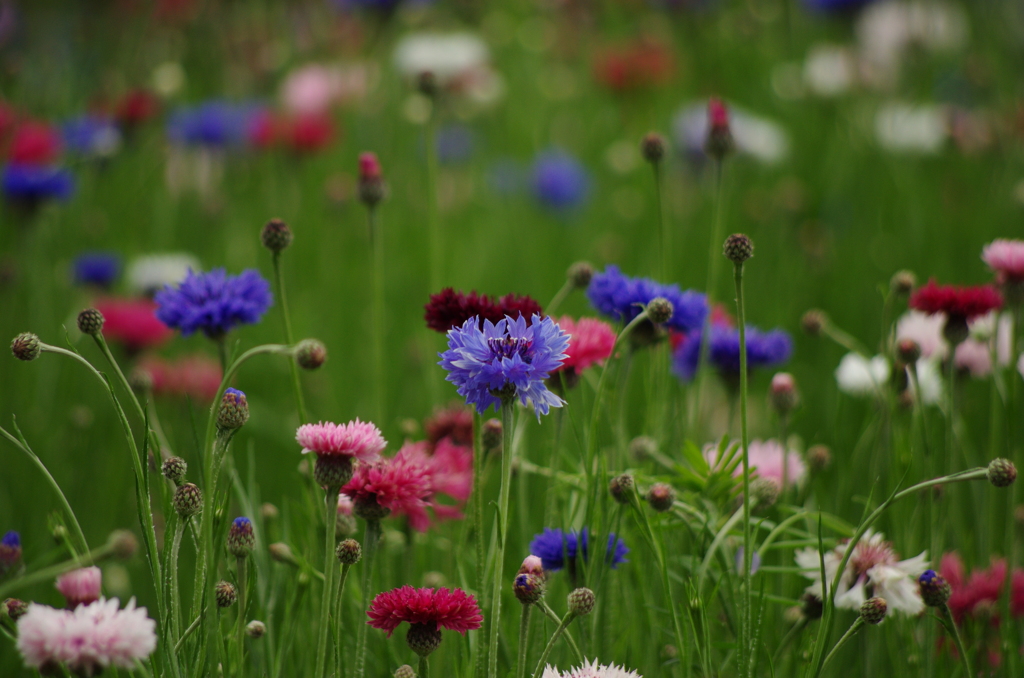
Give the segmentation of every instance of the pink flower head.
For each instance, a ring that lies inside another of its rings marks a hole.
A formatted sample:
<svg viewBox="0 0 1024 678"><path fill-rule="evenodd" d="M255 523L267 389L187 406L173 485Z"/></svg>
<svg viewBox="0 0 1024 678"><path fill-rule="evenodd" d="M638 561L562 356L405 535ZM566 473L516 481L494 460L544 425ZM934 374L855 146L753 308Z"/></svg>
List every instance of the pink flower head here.
<svg viewBox="0 0 1024 678"><path fill-rule="evenodd" d="M343 93L344 88L343 75L339 69L331 68L316 64L311 64L291 71L282 84L280 95L285 108L292 113L307 114L321 114L327 112Z"/></svg>
<svg viewBox="0 0 1024 678"><path fill-rule="evenodd" d="M543 577L544 576L544 572L541 558L534 555L529 555L523 562L517 574L530 574Z"/></svg>
<svg viewBox="0 0 1024 678"><path fill-rule="evenodd" d="M594 364L602 362L611 355L616 339L616 333L608 323L594 318L582 318L576 321L569 316L563 316L557 320L558 327L570 335L570 343L566 352L568 356L556 372L571 369L577 374L582 372Z"/></svg>
<svg viewBox="0 0 1024 678"><path fill-rule="evenodd" d="M1020 240L997 239L984 247L981 258L1003 280L1010 282L1024 282L1024 241Z"/></svg>
<svg viewBox="0 0 1024 678"><path fill-rule="evenodd" d="M102 575L100 568L94 566L73 570L57 578L56 587L66 599L68 608L73 609L81 605L88 605L99 599L101 595Z"/></svg>
<svg viewBox="0 0 1024 678"><path fill-rule="evenodd" d="M210 402L215 398L222 379L222 369L217 361L202 354L194 354L171 361L156 357L145 357L137 364L136 369L149 375L152 382L152 393L157 396L188 397L201 402Z"/></svg>
<svg viewBox="0 0 1024 678"><path fill-rule="evenodd" d="M423 530L430 521L427 511L428 501L432 495L431 474L415 444L406 443L394 457L382 459L358 466L350 482L340 490L355 501L356 506L374 503L390 510L393 515L407 515L413 527L419 525Z"/></svg>
<svg viewBox="0 0 1024 678"><path fill-rule="evenodd" d="M799 485L806 476L806 468L800 454L794 450L784 451L783 445L774 439L770 439L765 441L751 440L748 446L748 456L750 465L757 477L773 479L782 487L784 457L786 462L787 485ZM705 447L704 452L705 457L712 466L716 463L717 445L711 443ZM737 465L732 474L737 477L742 475L742 465Z"/></svg>
<svg viewBox="0 0 1024 678"><path fill-rule="evenodd" d="M360 153L358 164L359 164L359 177L362 181L382 179L382 169L379 161L375 153L369 152Z"/></svg>
<svg viewBox="0 0 1024 678"><path fill-rule="evenodd" d="M430 489L428 503L436 518L442 520L463 518L461 510L472 492L473 460L471 447L457 444L449 438L443 438L434 446L432 452L427 442L408 443L403 447L413 460L425 467L429 479ZM426 514L409 514L411 526L418 531L425 531L430 525L429 519L424 520ZM444 495L454 500L455 504L441 503L438 499L439 495Z"/></svg>
<svg viewBox="0 0 1024 678"><path fill-rule="evenodd" d="M956 551L944 555L941 560L940 573L951 586L952 592L948 604L956 622L961 623L965 617L974 617L984 613L985 617L995 619L990 612L997 607L1001 590L1006 579L1007 567L1005 560L993 559L989 569L972 571L970 578L966 578L963 564Z"/></svg>
<svg viewBox="0 0 1024 678"><path fill-rule="evenodd" d="M334 139L336 135L334 125L330 117L324 114L305 113L299 115L284 123L283 137L288 147L296 153L305 154L317 152L327 147Z"/></svg>
<svg viewBox="0 0 1024 678"><path fill-rule="evenodd" d="M473 421L472 412L462 402L455 402L446 408L435 412L424 424L428 442L433 446L444 438L449 438L454 444L469 446L473 445Z"/></svg>
<svg viewBox="0 0 1024 678"><path fill-rule="evenodd" d="M927 284L917 289L912 295L909 301L909 307L931 315L942 313L952 317L959 317L969 320L1000 308L1002 304L1002 298L992 286L963 287L948 285L941 286L931 279Z"/></svg>
<svg viewBox="0 0 1024 678"><path fill-rule="evenodd" d="M389 637L402 622L413 624L425 624L434 630L443 628L463 633L480 628L483 618L475 598L460 589L433 588L415 588L408 585L376 595L366 613L371 618L367 623L371 626L385 631Z"/></svg>
<svg viewBox="0 0 1024 678"><path fill-rule="evenodd" d="M46 123L34 121L26 121L16 128L8 149L8 160L13 163L35 165L48 165L56 161L61 151L61 142L59 132L54 128Z"/></svg>
<svg viewBox="0 0 1024 678"><path fill-rule="evenodd" d="M1024 570L1018 569L1014 569L1011 579L1011 614L1015 619L1024 616Z"/></svg>
<svg viewBox="0 0 1024 678"><path fill-rule="evenodd" d="M134 669L136 661L144 660L154 651L156 644L155 622L147 617L146 608L136 608L134 597L122 611L117 598L106 600L102 598L92 604L79 606L73 610L59 610L34 603L30 604L25 615L18 620L18 635L17 646L27 666L38 669L48 664L63 663L73 673L83 675L96 675L111 665L126 669Z"/></svg>
<svg viewBox="0 0 1024 678"><path fill-rule="evenodd" d="M173 331L155 316L156 303L148 299L130 299L108 298L99 300L93 306L104 315L103 335L106 339L122 344L131 353L163 344L173 336Z"/></svg>
<svg viewBox="0 0 1024 678"><path fill-rule="evenodd" d="M972 377L981 378L988 376L992 371L992 360L990 347L984 342L969 338L957 345L954 358L955 366L960 369L969 372Z"/></svg>
<svg viewBox="0 0 1024 678"><path fill-rule="evenodd" d="M717 97L710 97L708 103L708 117L709 125L712 131L719 131L728 130L730 125L729 114L727 107L721 99Z"/></svg>
<svg viewBox="0 0 1024 678"><path fill-rule="evenodd" d="M922 358L944 358L948 353L948 348L942 334L945 318L941 315L930 315L914 309L899 318L896 328L896 342L906 339L913 340L920 348Z"/></svg>
<svg viewBox="0 0 1024 678"><path fill-rule="evenodd" d="M314 452L318 455L339 456L354 458L367 463L375 462L387 444L378 428L369 422L362 422L358 419L343 425L325 422L300 426L296 434L296 440L303 448L302 453Z"/></svg>

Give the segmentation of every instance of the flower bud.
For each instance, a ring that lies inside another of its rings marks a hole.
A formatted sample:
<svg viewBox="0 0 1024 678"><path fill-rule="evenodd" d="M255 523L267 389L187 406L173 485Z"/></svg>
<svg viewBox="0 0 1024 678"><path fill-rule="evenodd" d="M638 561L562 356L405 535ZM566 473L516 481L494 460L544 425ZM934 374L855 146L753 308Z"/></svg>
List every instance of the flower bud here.
<svg viewBox="0 0 1024 678"><path fill-rule="evenodd" d="M734 149L734 143L731 131L728 110L722 100L716 97L710 97L708 104L708 132L705 142L705 149L706 153L720 162Z"/></svg>
<svg viewBox="0 0 1024 678"><path fill-rule="evenodd" d="M943 336L949 344L955 347L964 341L969 337L970 333L968 322L966 316L960 315L948 315L945 323L943 327Z"/></svg>
<svg viewBox="0 0 1024 678"><path fill-rule="evenodd" d="M591 263L584 261L580 261L572 264L567 271L567 278L576 289L584 289L589 286L594 273L594 268Z"/></svg>
<svg viewBox="0 0 1024 678"><path fill-rule="evenodd" d="M215 585L215 593L217 605L222 608L226 608L232 606L237 600L237 591L234 585L229 582L222 580Z"/></svg>
<svg viewBox="0 0 1024 678"><path fill-rule="evenodd" d="M138 549L138 542L133 533L127 530L115 530L108 535L107 546L113 556L118 559L123 560L128 560L132 558Z"/></svg>
<svg viewBox="0 0 1024 678"><path fill-rule="evenodd" d="M418 655L425 658L439 647L442 637L440 629L436 624L430 623L415 623L410 625L406 638L409 647Z"/></svg>
<svg viewBox="0 0 1024 678"><path fill-rule="evenodd" d="M264 521L271 521L276 520L279 516L279 510L274 504L268 502L261 504L261 515Z"/></svg>
<svg viewBox="0 0 1024 678"><path fill-rule="evenodd" d="M263 246L272 252L278 253L289 247L293 239L293 234L290 228L285 222L280 219L274 218L266 223L261 232L261 239Z"/></svg>
<svg viewBox="0 0 1024 678"><path fill-rule="evenodd" d="M103 314L95 308L88 308L81 311L77 317L77 325L79 330L84 334L94 336L101 333L105 320Z"/></svg>
<svg viewBox="0 0 1024 678"><path fill-rule="evenodd" d="M922 601L929 607L941 607L945 605L949 599L952 592L950 584L940 575L933 570L929 569L922 573L918 579Z"/></svg>
<svg viewBox="0 0 1024 678"><path fill-rule="evenodd" d="M811 336L818 336L821 334L828 322L828 316L822 311L817 309L813 309L806 312L802 317L801 324L804 331Z"/></svg>
<svg viewBox="0 0 1024 678"><path fill-rule="evenodd" d="M648 162L655 165L659 164L662 160L665 154L666 141L663 136L655 132L651 132L643 137L640 146L642 156Z"/></svg>
<svg viewBox="0 0 1024 678"><path fill-rule="evenodd" d="M517 574L531 574L542 577L545 575L543 568L542 560L539 556L531 555L524 559L524 560Z"/></svg>
<svg viewBox="0 0 1024 678"><path fill-rule="evenodd" d="M306 370L314 370L319 368L325 363L327 356L326 346L318 340L314 339L305 339L297 345L295 353L295 359L297 364L302 368Z"/></svg>
<svg viewBox="0 0 1024 678"><path fill-rule="evenodd" d="M902 270L895 273L892 277L890 283L890 291L894 294L901 297L909 297L916 285L916 276L911 272L906 270Z"/></svg>
<svg viewBox="0 0 1024 678"><path fill-rule="evenodd" d="M671 509L675 500L676 496L675 490L669 485L664 483L655 483L649 490L646 497L648 503L652 509L658 512L665 512Z"/></svg>
<svg viewBox="0 0 1024 678"><path fill-rule="evenodd" d="M801 607L804 617L809 620L816 620L822 617L824 608L822 600L812 593L806 593L801 596Z"/></svg>
<svg viewBox="0 0 1024 678"><path fill-rule="evenodd" d="M291 550L289 546L285 543L277 542L279 543L273 543L268 546L268 551L272 559L278 562L292 565L298 567L300 563Z"/></svg>
<svg viewBox="0 0 1024 678"><path fill-rule="evenodd" d="M568 607L570 612L575 616L584 616L592 612L596 602L596 598L593 591L584 587L576 589L569 594L568 599Z"/></svg>
<svg viewBox="0 0 1024 678"><path fill-rule="evenodd" d="M416 674L414 670L411 666L407 665L403 665L396 670L394 674L394 678L416 678Z"/></svg>
<svg viewBox="0 0 1024 678"><path fill-rule="evenodd" d="M41 350L41 345L38 336L32 333L21 333L12 340L11 349L14 356L20 360L25 361L32 361L39 357Z"/></svg>
<svg viewBox="0 0 1024 678"><path fill-rule="evenodd" d="M11 530L7 532L0 540L0 577L13 569L21 562L22 554L22 549L19 532Z"/></svg>
<svg viewBox="0 0 1024 678"><path fill-rule="evenodd" d="M266 632L266 626L262 621L254 620L248 623L245 628L245 632L248 637L255 639L262 638Z"/></svg>
<svg viewBox="0 0 1024 678"><path fill-rule="evenodd" d="M80 605L89 605L100 598L102 586L102 571L97 567L93 566L73 570L58 577L55 585L59 592L65 597L68 609L73 609Z"/></svg>
<svg viewBox="0 0 1024 678"><path fill-rule="evenodd" d="M342 456L325 454L316 456L313 475L316 483L322 487L327 488L330 494L332 489L335 493L350 481L354 472L351 458Z"/></svg>
<svg viewBox="0 0 1024 678"><path fill-rule="evenodd" d="M781 372L774 375L771 382L769 394L769 399L772 406L779 415L786 415L798 406L800 399L799 392L796 387L795 380L790 373Z"/></svg>
<svg viewBox="0 0 1024 678"><path fill-rule="evenodd" d="M255 546L255 538L252 523L247 517L238 517L232 523L229 529L227 540L227 546L228 552L238 558L245 558L252 553Z"/></svg>
<svg viewBox="0 0 1024 678"><path fill-rule="evenodd" d="M609 488L610 493L615 501L625 505L630 503L630 497L633 491L635 484L633 476L629 474L622 474L615 477L610 481Z"/></svg>
<svg viewBox="0 0 1024 678"><path fill-rule="evenodd" d="M359 155L359 170L358 193L359 198L368 208L373 208L385 197L386 189L382 175L382 169L378 159L374 153L366 152Z"/></svg>
<svg viewBox="0 0 1024 678"><path fill-rule="evenodd" d="M873 597L864 602L860 608L860 614L862 619L869 624L878 624L885 618L887 611L887 603L883 598L877 597Z"/></svg>
<svg viewBox="0 0 1024 678"><path fill-rule="evenodd" d="M353 539L347 539L340 542L336 548L336 556L339 562L343 565L350 566L358 563L361 558L361 546L359 542Z"/></svg>
<svg viewBox="0 0 1024 678"><path fill-rule="evenodd" d="M723 252L724 256L735 264L741 264L752 257L754 248L752 241L749 237L743 234L733 234L726 239L723 248Z"/></svg>
<svg viewBox="0 0 1024 678"><path fill-rule="evenodd" d="M764 508L769 507L775 504L779 497L781 489L779 483L772 478L758 477L750 482L750 488L751 498L759 508Z"/></svg>
<svg viewBox="0 0 1024 678"><path fill-rule="evenodd" d="M656 440L649 436L639 436L630 441L630 451L633 458L638 461L643 461L658 453L658 445Z"/></svg>
<svg viewBox="0 0 1024 678"><path fill-rule="evenodd" d="M671 319L674 313L674 306L669 300L663 297L656 297L649 302L647 306L647 317L654 324L659 325L664 323Z"/></svg>
<svg viewBox="0 0 1024 678"><path fill-rule="evenodd" d="M812 472L819 473L825 469L830 465L832 457L830 450L826 445L815 445L808 449L806 455L808 464Z"/></svg>
<svg viewBox="0 0 1024 678"><path fill-rule="evenodd" d="M906 338L898 342L896 348L896 355L900 362L906 365L913 365L921 356L921 349L918 343L912 339Z"/></svg>
<svg viewBox="0 0 1024 678"><path fill-rule="evenodd" d="M202 509L203 500L201 491L194 483L185 483L178 486L175 492L172 502L174 508L177 514L183 519L191 517L199 513Z"/></svg>
<svg viewBox="0 0 1024 678"><path fill-rule="evenodd" d="M1010 485L1015 482L1017 474L1016 468L1010 460L1003 458L996 458L988 465L987 474L988 479L995 487L1005 487Z"/></svg>
<svg viewBox="0 0 1024 678"><path fill-rule="evenodd" d="M218 412L216 422L218 429L225 431L235 430L241 428L249 418L249 410L245 394L239 390L229 387L224 392Z"/></svg>
<svg viewBox="0 0 1024 678"><path fill-rule="evenodd" d="M545 590L545 581L543 577L528 573L520 573L514 578L513 587L513 592L519 602L525 605L534 604L540 601L544 594Z"/></svg>
<svg viewBox="0 0 1024 678"><path fill-rule="evenodd" d="M503 435L503 427L502 422L498 419L493 418L484 422L482 429L482 442L484 451L489 452L500 451L502 445Z"/></svg>
<svg viewBox="0 0 1024 678"><path fill-rule="evenodd" d="M28 602L13 598L6 598L0 605L0 613L4 614L14 622L16 622L27 612Z"/></svg>
<svg viewBox="0 0 1024 678"><path fill-rule="evenodd" d="M174 456L164 461L161 467L161 473L167 479L177 484L181 484L186 476L187 468L187 464L184 459Z"/></svg>

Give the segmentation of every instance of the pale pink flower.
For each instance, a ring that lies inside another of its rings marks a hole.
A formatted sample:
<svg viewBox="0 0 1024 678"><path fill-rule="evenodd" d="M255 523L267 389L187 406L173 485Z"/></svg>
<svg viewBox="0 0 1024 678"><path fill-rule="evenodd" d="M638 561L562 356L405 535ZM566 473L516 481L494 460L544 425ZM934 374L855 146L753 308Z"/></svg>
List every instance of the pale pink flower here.
<svg viewBox="0 0 1024 678"><path fill-rule="evenodd" d="M146 608L136 608L134 597L123 610L119 610L119 601L116 597L108 600L102 598L92 604L79 606L73 611L56 609L34 603L30 604L25 615L19 619L17 646L27 666L37 669L47 664L62 663L75 674L94 675L111 666L133 670L136 661L144 660L154 651L156 644L155 622L147 617Z"/></svg>
<svg viewBox="0 0 1024 678"><path fill-rule="evenodd" d="M569 316L563 316L557 320L558 327L570 335L569 348L565 351L568 356L557 371L571 370L578 374L593 365L602 362L611 355L616 339L616 333L609 324L598 319L584 317L577 321Z"/></svg>
<svg viewBox="0 0 1024 678"><path fill-rule="evenodd" d="M991 349L986 343L969 338L957 346L954 358L955 366L960 369L967 370L971 376L978 378L991 374L992 368Z"/></svg>
<svg viewBox="0 0 1024 678"><path fill-rule="evenodd" d="M786 470L787 486L798 485L803 481L806 475L806 467L800 454L792 449L785 453L782 445L776 439L770 439L766 441L754 440L748 444L748 459L752 472L758 477L772 479L782 487L784 458L787 466ZM717 445L711 444L704 447L704 455L710 465L714 466L717 461ZM742 475L742 464L738 464L732 474L737 477Z"/></svg>
<svg viewBox="0 0 1024 678"><path fill-rule="evenodd" d="M524 559L524 560L517 574L531 574L537 576L544 576L542 560L539 556L531 555Z"/></svg>
<svg viewBox="0 0 1024 678"><path fill-rule="evenodd" d="M352 516L354 504L350 497L344 494L339 493L338 499L337 512L339 516L343 515Z"/></svg>
<svg viewBox="0 0 1024 678"><path fill-rule="evenodd" d="M983 248L981 259L1005 281L1019 282L1024 280L1024 241L1018 240L997 239Z"/></svg>
<svg viewBox="0 0 1024 678"><path fill-rule="evenodd" d="M314 452L318 455L350 457L368 463L378 461L380 452L386 447L386 442L378 428L369 422L362 422L358 419L343 425L325 422L300 426L296 434L296 440L303 448L302 453Z"/></svg>
<svg viewBox="0 0 1024 678"><path fill-rule="evenodd" d="M101 570L96 566L73 570L62 575L57 579L56 587L66 599L68 608L72 609L80 605L88 605L99 599L101 595L102 577Z"/></svg>
<svg viewBox="0 0 1024 678"><path fill-rule="evenodd" d="M597 660L589 661L584 659L584 664L577 668L572 668L567 671L561 672L550 666L546 666L541 678L643 678L636 672L613 664L609 665L598 665Z"/></svg>
<svg viewBox="0 0 1024 678"><path fill-rule="evenodd" d="M911 310L900 317L897 323L896 332L896 342L908 339L913 340L920 348L922 358L931 358L944 359L948 353L948 348L942 334L946 319L944 314L937 314L929 315L919 311Z"/></svg>

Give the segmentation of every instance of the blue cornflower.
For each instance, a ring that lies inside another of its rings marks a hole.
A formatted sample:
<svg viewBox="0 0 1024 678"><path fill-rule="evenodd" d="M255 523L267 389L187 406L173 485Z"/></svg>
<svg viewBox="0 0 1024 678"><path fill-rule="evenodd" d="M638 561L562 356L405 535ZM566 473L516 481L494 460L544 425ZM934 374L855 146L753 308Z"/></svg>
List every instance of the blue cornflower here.
<svg viewBox="0 0 1024 678"><path fill-rule="evenodd" d="M565 361L569 337L551 318L534 314L530 325L522 314L515 320L508 316L496 323L484 319L482 330L477 316L470 318L460 327L454 327L448 331L448 350L438 355L443 359L438 363L449 372L446 379L457 386L457 392L481 414L491 406L499 407L503 397L511 398L518 397L522 404L532 403L537 416L548 413L550 407L561 407L565 402L546 388L545 379Z"/></svg>
<svg viewBox="0 0 1024 678"><path fill-rule="evenodd" d="M32 203L48 199L67 200L74 192L74 181L70 172L63 168L16 163L5 165L0 181L4 195L8 200Z"/></svg>
<svg viewBox="0 0 1024 678"><path fill-rule="evenodd" d="M105 289L110 287L116 279L120 271L121 261L120 256L112 252L85 252L75 258L72 265L74 282L78 285L95 285Z"/></svg>
<svg viewBox="0 0 1024 678"><path fill-rule="evenodd" d="M451 124L438 129L436 139L436 148L439 161L444 164L457 164L467 162L472 156L475 144L475 135L469 127L459 124Z"/></svg>
<svg viewBox="0 0 1024 678"><path fill-rule="evenodd" d="M68 149L81 155L101 157L108 157L117 152L121 144L121 134L118 128L111 120L96 115L84 115L66 121L62 126L62 137Z"/></svg>
<svg viewBox="0 0 1024 678"><path fill-rule="evenodd" d="M690 332L701 328L708 312L707 300L704 294L691 290L681 291L678 285L666 285L647 278L631 278L622 274L616 265L608 265L604 272L594 275L587 290L587 295L593 306L602 313L625 324L637 317L643 310L638 304L646 304L656 297L663 297L673 303L674 314L665 325L680 332Z"/></svg>
<svg viewBox="0 0 1024 678"><path fill-rule="evenodd" d="M239 104L220 101L210 101L192 108L181 108L171 113L167 125L167 134L171 140L178 143L208 146L221 146L236 145L245 141L252 122L261 109L256 104Z"/></svg>
<svg viewBox="0 0 1024 678"><path fill-rule="evenodd" d="M585 562L588 558L588 548L589 536L588 527L577 533L574 529L566 532L556 528L544 528L543 532L535 536L530 546L530 553L541 558L544 571L553 571L563 569L567 560L574 560L580 551ZM615 534L611 532L607 541L606 558L609 565L614 569L621 563L626 562L625 556L629 550L621 539L617 539Z"/></svg>
<svg viewBox="0 0 1024 678"><path fill-rule="evenodd" d="M870 3L874 0L804 0L803 4L810 10L822 13L833 14L851 14Z"/></svg>
<svg viewBox="0 0 1024 678"><path fill-rule="evenodd" d="M752 326L747 326L746 334L747 352L747 363L749 368L777 366L787 361L792 353L792 341L788 333L780 329L763 332ZM739 329L715 324L710 331L710 343L707 360L725 374L739 374L740 363ZM687 337L674 353L672 369L674 374L685 381L690 381L696 373L701 347L701 334L695 334Z"/></svg>
<svg viewBox="0 0 1024 678"><path fill-rule="evenodd" d="M532 173L532 186L535 195L540 202L555 209L568 209L580 205L588 196L590 180L585 168L573 157L563 152L549 151L538 156L533 164Z"/></svg>
<svg viewBox="0 0 1024 678"><path fill-rule="evenodd" d="M269 284L256 270L247 270L236 276L229 276L222 267L206 273L197 274L190 270L184 280L176 287L167 286L153 297L158 305L156 317L166 325L180 330L183 336L188 336L201 329L209 338L220 338L238 324L253 324L258 322L272 303L272 297Z"/></svg>
<svg viewBox="0 0 1024 678"><path fill-rule="evenodd" d="M22 553L20 537L18 532L13 530L6 533L0 540L0 577L15 566L20 562Z"/></svg>

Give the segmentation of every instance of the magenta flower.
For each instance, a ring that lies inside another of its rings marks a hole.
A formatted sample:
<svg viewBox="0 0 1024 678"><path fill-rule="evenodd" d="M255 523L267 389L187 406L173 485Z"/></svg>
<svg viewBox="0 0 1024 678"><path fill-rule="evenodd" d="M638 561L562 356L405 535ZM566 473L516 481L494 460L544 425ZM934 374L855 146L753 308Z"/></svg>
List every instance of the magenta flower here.
<svg viewBox="0 0 1024 678"><path fill-rule="evenodd" d="M460 589L450 589L415 588L408 585L379 594L374 598L367 612L370 619L367 623L374 628L384 630L388 636L403 622L426 625L433 630L443 628L463 633L480 628L483 618L475 598Z"/></svg>
<svg viewBox="0 0 1024 678"><path fill-rule="evenodd" d="M373 463L359 465L350 481L340 491L354 501L354 513L358 516L369 519L384 517L391 514L409 516L412 525L430 524L427 511L431 490L430 474L422 460L407 443L394 457L381 459Z"/></svg>
<svg viewBox="0 0 1024 678"><path fill-rule="evenodd" d="M68 608L73 609L81 605L88 605L99 599L101 595L102 575L101 570L97 567L89 567L73 570L57 578L56 587L66 599Z"/></svg>
<svg viewBox="0 0 1024 678"><path fill-rule="evenodd" d="M563 316L557 320L558 326L571 337L566 351L567 357L563 362L561 367L554 371L555 375L561 371L572 371L577 375L592 366L601 363L611 355L616 339L616 333L608 323L594 318L581 318L577 321L569 316Z"/></svg>
<svg viewBox="0 0 1024 678"><path fill-rule="evenodd" d="M386 446L386 442L378 428L369 422L362 422L358 419L343 425L325 422L300 426L296 434L296 440L303 448L302 453L314 452L319 456L338 456L352 458L368 463L377 461L380 453Z"/></svg>
<svg viewBox="0 0 1024 678"><path fill-rule="evenodd" d="M982 259L997 275L1001 282L1019 282L1024 281L1024 241L1018 240L997 239L983 248Z"/></svg>

